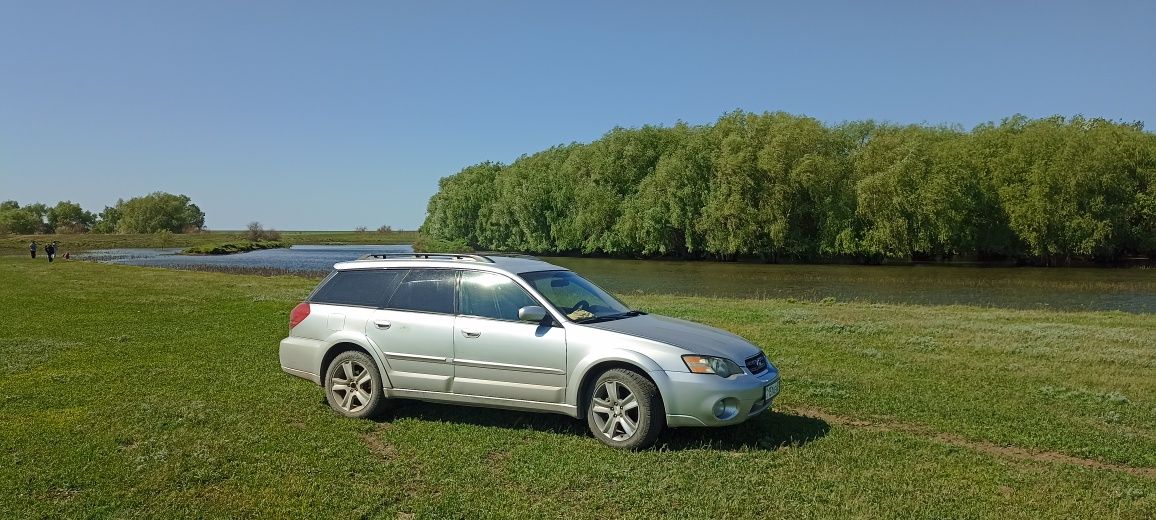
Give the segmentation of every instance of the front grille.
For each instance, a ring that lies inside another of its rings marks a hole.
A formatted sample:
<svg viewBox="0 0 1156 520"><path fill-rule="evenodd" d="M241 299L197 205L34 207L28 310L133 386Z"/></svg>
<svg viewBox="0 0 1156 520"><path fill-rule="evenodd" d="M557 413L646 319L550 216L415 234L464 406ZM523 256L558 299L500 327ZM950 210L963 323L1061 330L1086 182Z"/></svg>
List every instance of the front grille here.
<svg viewBox="0 0 1156 520"><path fill-rule="evenodd" d="M767 370L768 362L764 352L745 360L745 365L752 374L758 374Z"/></svg>

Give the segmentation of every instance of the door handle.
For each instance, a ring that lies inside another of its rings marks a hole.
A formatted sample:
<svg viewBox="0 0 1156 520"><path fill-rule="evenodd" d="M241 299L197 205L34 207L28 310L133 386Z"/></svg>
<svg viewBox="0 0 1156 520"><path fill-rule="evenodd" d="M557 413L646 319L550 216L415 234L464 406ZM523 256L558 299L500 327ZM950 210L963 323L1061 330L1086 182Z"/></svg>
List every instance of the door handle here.
<svg viewBox="0 0 1156 520"><path fill-rule="evenodd" d="M374 320L373 323L376 328L383 330L391 328L391 322L384 320Z"/></svg>
<svg viewBox="0 0 1156 520"><path fill-rule="evenodd" d="M462 330L462 335L467 338L476 338L480 337L481 333L482 332L472 331Z"/></svg>

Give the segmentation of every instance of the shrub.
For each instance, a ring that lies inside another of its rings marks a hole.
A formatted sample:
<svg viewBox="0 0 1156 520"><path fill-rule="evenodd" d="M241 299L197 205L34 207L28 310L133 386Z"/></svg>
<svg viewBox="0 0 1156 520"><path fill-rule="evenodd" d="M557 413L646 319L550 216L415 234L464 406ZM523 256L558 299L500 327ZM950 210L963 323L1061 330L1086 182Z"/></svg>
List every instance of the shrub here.
<svg viewBox="0 0 1156 520"><path fill-rule="evenodd" d="M279 241L281 237L280 233L274 229L264 229L259 222L254 221L248 224L247 229L246 238L250 241L254 242L261 241Z"/></svg>
<svg viewBox="0 0 1156 520"><path fill-rule="evenodd" d="M270 249L288 247L284 242L263 240L264 241L244 241L219 244L204 244L187 248L182 251L183 254L198 255L222 255L239 253L263 249Z"/></svg>
<svg viewBox="0 0 1156 520"><path fill-rule="evenodd" d="M462 240L444 240L431 237L423 234L419 234L413 245L414 252L423 253L471 253L476 251Z"/></svg>

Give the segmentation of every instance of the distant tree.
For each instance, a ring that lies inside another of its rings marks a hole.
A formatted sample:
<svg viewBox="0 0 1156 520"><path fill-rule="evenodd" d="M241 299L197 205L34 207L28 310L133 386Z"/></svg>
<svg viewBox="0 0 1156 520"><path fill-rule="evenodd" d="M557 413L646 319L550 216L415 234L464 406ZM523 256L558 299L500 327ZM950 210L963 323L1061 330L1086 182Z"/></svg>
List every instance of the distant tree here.
<svg viewBox="0 0 1156 520"><path fill-rule="evenodd" d="M69 201L62 201L47 211L47 225L57 233L81 233L88 232L96 219L96 215L82 209L80 205Z"/></svg>
<svg viewBox="0 0 1156 520"><path fill-rule="evenodd" d="M356 226L354 230L355 232L362 233L367 232L368 228L365 226Z"/></svg>
<svg viewBox="0 0 1156 520"><path fill-rule="evenodd" d="M176 233L199 230L203 228L205 215L186 195L177 195L161 192L155 192L148 195L134 198L118 203L117 210L120 214L116 227L119 233L153 233L164 229Z"/></svg>
<svg viewBox="0 0 1156 520"><path fill-rule="evenodd" d="M269 240L274 241L282 239L280 233L274 229L265 229L259 222L256 221L248 223L247 227L246 238L251 241L256 241Z"/></svg>
<svg viewBox="0 0 1156 520"><path fill-rule="evenodd" d="M96 233L116 233L121 214L119 208L125 201L118 199L116 206L106 206L99 214L96 221L92 227L92 231Z"/></svg>
<svg viewBox="0 0 1156 520"><path fill-rule="evenodd" d="M381 225L377 230L377 232L383 234L392 233L393 231L392 227L389 225Z"/></svg>
<svg viewBox="0 0 1156 520"><path fill-rule="evenodd" d="M32 203L24 206L22 210L30 214L36 223L36 228L35 233L52 233L53 229L47 224L46 219L49 207L42 203Z"/></svg>
<svg viewBox="0 0 1156 520"><path fill-rule="evenodd" d="M0 206L0 233L29 234L40 233L45 225L35 205L23 208L15 201L4 201Z"/></svg>

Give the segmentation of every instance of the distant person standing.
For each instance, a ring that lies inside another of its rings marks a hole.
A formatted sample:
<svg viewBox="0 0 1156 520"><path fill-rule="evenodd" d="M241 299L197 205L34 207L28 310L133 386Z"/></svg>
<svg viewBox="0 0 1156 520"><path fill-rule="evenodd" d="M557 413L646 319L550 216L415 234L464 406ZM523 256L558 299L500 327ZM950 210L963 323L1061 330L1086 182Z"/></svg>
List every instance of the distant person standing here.
<svg viewBox="0 0 1156 520"><path fill-rule="evenodd" d="M50 263L53 262L56 251L56 246L54 241L45 246L45 252L47 256Z"/></svg>
<svg viewBox="0 0 1156 520"><path fill-rule="evenodd" d="M29 247L30 254L32 259L35 259L37 254L37 245L36 241L32 240Z"/></svg>

